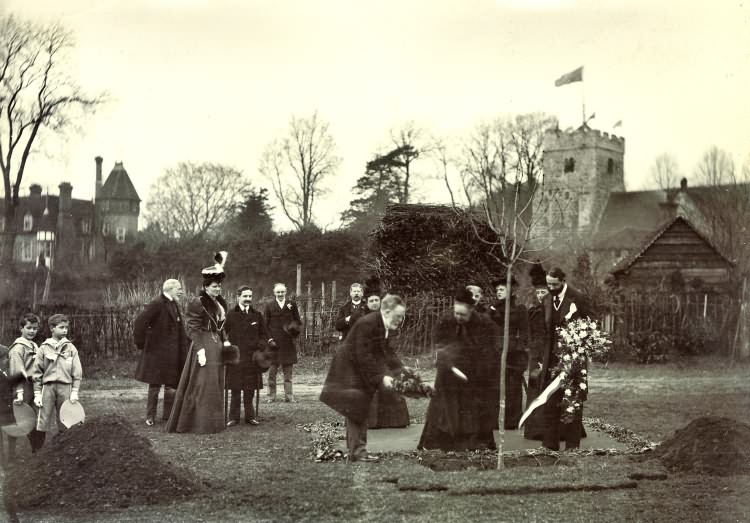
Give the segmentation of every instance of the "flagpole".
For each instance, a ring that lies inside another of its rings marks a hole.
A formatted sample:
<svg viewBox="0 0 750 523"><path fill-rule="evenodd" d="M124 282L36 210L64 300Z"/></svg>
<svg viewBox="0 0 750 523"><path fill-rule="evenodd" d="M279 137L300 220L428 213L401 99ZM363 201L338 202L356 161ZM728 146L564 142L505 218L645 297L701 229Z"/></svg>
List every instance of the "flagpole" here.
<svg viewBox="0 0 750 523"><path fill-rule="evenodd" d="M585 87L584 89L585 84L583 76L583 69L582 67L581 74L581 80L582 110L582 121L583 125L586 125L586 120L585 99Z"/></svg>

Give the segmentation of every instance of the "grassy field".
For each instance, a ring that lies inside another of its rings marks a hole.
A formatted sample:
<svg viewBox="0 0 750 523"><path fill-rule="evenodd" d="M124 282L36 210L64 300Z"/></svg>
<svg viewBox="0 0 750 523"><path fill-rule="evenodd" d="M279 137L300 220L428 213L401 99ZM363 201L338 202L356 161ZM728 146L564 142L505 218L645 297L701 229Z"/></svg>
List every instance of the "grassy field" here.
<svg viewBox="0 0 750 523"><path fill-rule="evenodd" d="M399 490L389 478L403 474L450 474L432 472L418 464L418 453L391 457L378 464L315 463L311 456L311 435L299 429L299 424L342 420L319 401L310 387L297 404L262 404L260 427L240 426L215 435L180 435L163 433L161 424L149 429L142 423L145 406L145 386L117 375L85 381L81 396L89 416L122 415L130 419L138 432L148 436L160 457L193 473L205 486L205 492L190 501L93 513L20 514L21 521L50 522L289 522L486 522L637 522L644 521L665 522L750 521L750 476L708 477L692 474L670 474L666 480L639 481L636 488L541 494L450 495L446 492ZM743 365L729 369L723 361L700 360L678 365L644 367L623 365L592 369L591 392L584 414L631 429L657 442L696 417L709 414L750 421L750 367ZM514 485L549 481L562 476L577 480L587 475L619 477L648 465L621 455L569 459L553 467L516 466L502 471L473 472L473 481ZM327 365L324 360L304 361L296 370L298 384L321 385ZM413 419L422 419L428 402L409 399L409 408ZM424 368L423 376L431 378L429 358L410 362Z"/></svg>

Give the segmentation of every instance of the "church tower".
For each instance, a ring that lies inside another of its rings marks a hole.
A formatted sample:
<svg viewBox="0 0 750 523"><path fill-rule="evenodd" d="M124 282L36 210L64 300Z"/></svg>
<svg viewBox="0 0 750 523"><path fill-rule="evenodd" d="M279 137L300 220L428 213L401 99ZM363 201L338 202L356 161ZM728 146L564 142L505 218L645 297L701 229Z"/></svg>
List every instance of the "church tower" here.
<svg viewBox="0 0 750 523"><path fill-rule="evenodd" d="M548 230L553 238L584 236L594 231L607 203L610 193L614 191L624 191L624 171L623 166L625 146L625 139L620 137L592 129L585 124L571 132L553 128L544 133L543 171L544 182L540 192L543 204L540 209L545 216L540 225Z"/></svg>
<svg viewBox="0 0 750 523"><path fill-rule="evenodd" d="M121 244L135 239L138 228L138 221L140 210L140 199L122 162L116 162L105 182L101 185L100 161L97 157L97 186L96 203L98 218L98 226L106 244L116 243Z"/></svg>

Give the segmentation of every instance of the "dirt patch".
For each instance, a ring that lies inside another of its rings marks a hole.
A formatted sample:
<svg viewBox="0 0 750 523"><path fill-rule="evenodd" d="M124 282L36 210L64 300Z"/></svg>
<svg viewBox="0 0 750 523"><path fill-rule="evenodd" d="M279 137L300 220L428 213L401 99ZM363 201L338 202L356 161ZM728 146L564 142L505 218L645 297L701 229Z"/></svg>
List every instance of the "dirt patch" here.
<svg viewBox="0 0 750 523"><path fill-rule="evenodd" d="M424 466L436 472L446 472L468 470L495 470L497 463L497 454L495 450L483 451L451 452L424 451L420 457L419 463ZM559 453L552 453L546 454L540 453L538 454L524 454L505 456L503 462L506 467L536 467L569 465L574 462L574 458L559 455Z"/></svg>
<svg viewBox="0 0 750 523"><path fill-rule="evenodd" d="M36 509L45 507L102 509L175 501L201 491L201 485L186 472L178 469L160 459L154 452L150 440L136 433L126 419L119 416L109 416L105 418L93 418L54 437L43 449L9 471L8 486L10 497L19 509Z"/></svg>
<svg viewBox="0 0 750 523"><path fill-rule="evenodd" d="M711 416L697 418L683 428L677 431L658 448L658 456L668 469L720 476L742 474L750 474L750 449L747 444L750 440L750 425L728 418Z"/></svg>

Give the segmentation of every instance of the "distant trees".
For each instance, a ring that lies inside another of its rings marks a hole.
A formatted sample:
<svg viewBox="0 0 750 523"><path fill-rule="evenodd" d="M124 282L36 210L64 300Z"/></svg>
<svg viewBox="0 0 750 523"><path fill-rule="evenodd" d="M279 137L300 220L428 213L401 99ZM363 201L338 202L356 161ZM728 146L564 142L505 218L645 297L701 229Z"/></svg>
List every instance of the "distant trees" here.
<svg viewBox="0 0 750 523"><path fill-rule="evenodd" d="M65 62L66 54L73 46L73 35L60 25L40 25L11 16L2 16L0 21L0 169L3 175L4 193L5 231L2 249L2 266L11 267L15 234L15 213L18 203L20 189L26 167L32 155L33 149L45 133L62 134L73 125L81 115L92 112L103 102L103 96L86 94L69 73L70 69Z"/></svg>
<svg viewBox="0 0 750 523"><path fill-rule="evenodd" d="M666 190L678 186L680 177L678 164L676 159L671 155L667 153L663 153L656 157L650 169L650 177L652 182L660 189Z"/></svg>
<svg viewBox="0 0 750 523"><path fill-rule="evenodd" d="M272 184L273 190L280 203L282 211L298 230L314 225L314 208L316 200L324 191L323 183L326 178L336 173L341 161L336 152L336 145L328 125L316 112L305 118L292 116L287 135L272 142L266 147L261 160L259 169L262 175Z"/></svg>
<svg viewBox="0 0 750 523"><path fill-rule="evenodd" d="M342 222L346 225L363 232L368 231L375 227L385 211L387 205L399 202L401 197L401 186L399 179L398 166L400 153L397 149L383 155L377 155L366 164L365 174L359 178L352 191L356 198L351 200L349 209L342 213Z"/></svg>
<svg viewBox="0 0 750 523"><path fill-rule="evenodd" d="M250 188L247 180L239 170L221 164L206 162L199 163L187 162L180 162L175 167L167 169L152 185L146 208L148 221L158 225L159 230L169 239L188 239L203 238L210 234L218 233L220 228L241 211Z"/></svg>
<svg viewBox="0 0 750 523"><path fill-rule="evenodd" d="M696 182L700 185L716 186L724 184L736 183L735 169L734 162L730 154L716 146L712 146L704 152L695 169Z"/></svg>

